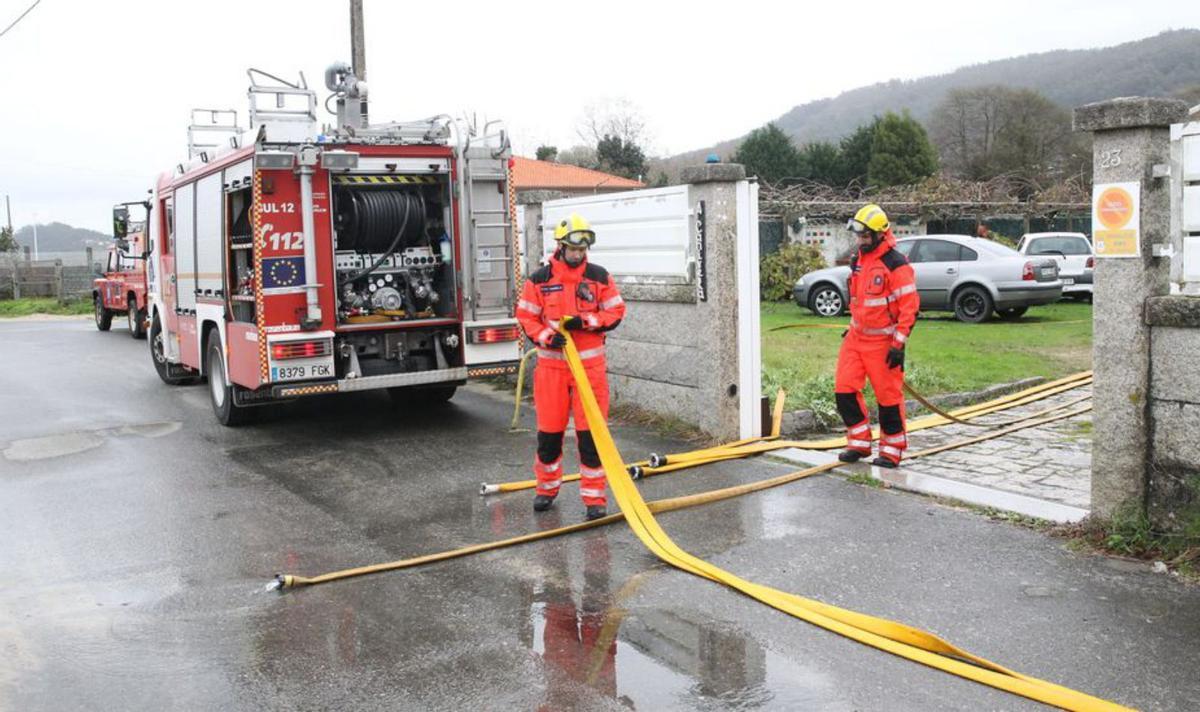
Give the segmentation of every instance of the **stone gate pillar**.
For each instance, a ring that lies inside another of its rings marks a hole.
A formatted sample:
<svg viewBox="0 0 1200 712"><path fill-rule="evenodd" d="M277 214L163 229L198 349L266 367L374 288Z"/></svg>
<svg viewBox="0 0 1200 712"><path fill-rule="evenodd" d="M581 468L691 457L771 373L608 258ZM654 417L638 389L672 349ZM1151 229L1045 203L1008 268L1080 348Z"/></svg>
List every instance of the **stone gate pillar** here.
<svg viewBox="0 0 1200 712"><path fill-rule="evenodd" d="M1131 258L1097 257L1095 267L1093 360L1095 375L1093 388L1094 422L1092 489L1092 513L1106 518L1124 505L1145 506L1152 434L1150 403L1151 368L1150 329L1143 316L1146 299L1168 293L1170 259L1153 257L1153 246L1169 243L1170 188L1168 179L1155 167L1169 164L1169 125L1186 117L1186 106L1182 101L1154 98L1120 98L1075 108L1074 130L1093 132L1094 184L1133 182L1140 185L1140 249ZM1093 223L1093 233L1103 227Z"/></svg>

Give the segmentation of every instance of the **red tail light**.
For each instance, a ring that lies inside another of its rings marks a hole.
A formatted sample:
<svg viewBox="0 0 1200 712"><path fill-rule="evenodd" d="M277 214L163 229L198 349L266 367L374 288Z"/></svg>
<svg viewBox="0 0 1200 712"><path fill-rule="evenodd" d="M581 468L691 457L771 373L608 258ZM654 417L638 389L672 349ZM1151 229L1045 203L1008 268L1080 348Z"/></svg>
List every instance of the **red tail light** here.
<svg viewBox="0 0 1200 712"><path fill-rule="evenodd" d="M1095 264L1094 256L1089 256L1086 261L1085 267L1089 269L1093 269Z"/></svg>
<svg viewBox="0 0 1200 712"><path fill-rule="evenodd" d="M472 328L468 330L468 340L473 344L495 343L513 341L520 339L520 330L518 325L511 325L509 326L483 327Z"/></svg>
<svg viewBox="0 0 1200 712"><path fill-rule="evenodd" d="M277 360L322 357L330 354L330 342L325 340L317 341L292 341L272 344L272 357Z"/></svg>
<svg viewBox="0 0 1200 712"><path fill-rule="evenodd" d="M1023 267L1022 278L1024 280L1036 280L1034 263L1030 262L1026 262Z"/></svg>

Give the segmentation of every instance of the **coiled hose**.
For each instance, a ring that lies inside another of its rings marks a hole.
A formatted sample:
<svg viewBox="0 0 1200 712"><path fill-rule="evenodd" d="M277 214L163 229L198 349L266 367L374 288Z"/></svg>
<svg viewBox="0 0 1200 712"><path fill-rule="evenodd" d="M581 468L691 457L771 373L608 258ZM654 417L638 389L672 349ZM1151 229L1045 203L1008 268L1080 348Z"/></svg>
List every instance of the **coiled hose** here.
<svg viewBox="0 0 1200 712"><path fill-rule="evenodd" d="M349 202L347 212L339 216L339 248L352 249L361 254L379 254L374 263L342 279L341 284L351 283L372 273L402 245L406 246L416 244L425 236L426 214L425 202L420 195L406 192L380 191L349 191Z"/></svg>

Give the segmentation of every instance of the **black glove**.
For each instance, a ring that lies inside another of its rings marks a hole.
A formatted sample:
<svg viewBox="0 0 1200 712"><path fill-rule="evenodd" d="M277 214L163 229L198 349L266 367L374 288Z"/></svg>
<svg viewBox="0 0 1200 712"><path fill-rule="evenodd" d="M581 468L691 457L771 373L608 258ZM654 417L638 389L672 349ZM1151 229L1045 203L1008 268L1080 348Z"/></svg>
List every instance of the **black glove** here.
<svg viewBox="0 0 1200 712"><path fill-rule="evenodd" d="M561 325L563 329L571 331L572 330L579 330L584 328L584 323L580 316L568 316L561 321Z"/></svg>
<svg viewBox="0 0 1200 712"><path fill-rule="evenodd" d="M904 369L905 351L903 347L893 347L889 349L886 359L887 364L889 368L897 368Z"/></svg>
<svg viewBox="0 0 1200 712"><path fill-rule="evenodd" d="M547 346L554 348L563 348L566 344L566 337L561 333L556 332L550 339Z"/></svg>

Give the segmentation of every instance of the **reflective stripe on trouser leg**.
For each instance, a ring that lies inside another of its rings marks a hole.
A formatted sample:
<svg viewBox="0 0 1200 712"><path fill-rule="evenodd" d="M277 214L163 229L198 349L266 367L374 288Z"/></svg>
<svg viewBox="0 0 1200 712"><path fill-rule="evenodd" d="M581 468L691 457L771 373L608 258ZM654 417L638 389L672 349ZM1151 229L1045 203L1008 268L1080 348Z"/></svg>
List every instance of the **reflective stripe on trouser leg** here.
<svg viewBox="0 0 1200 712"><path fill-rule="evenodd" d="M582 465L580 469L580 491L584 506L606 505L606 477L603 469L590 467Z"/></svg>
<svg viewBox="0 0 1200 712"><path fill-rule="evenodd" d="M550 496L556 496L562 483L562 460L561 456L552 463L542 463L539 459L535 459L534 471L537 482L536 489L536 494Z"/></svg>
<svg viewBox="0 0 1200 712"><path fill-rule="evenodd" d="M907 446L907 439L904 418L904 407L902 401L900 404L879 406L881 436L880 443L880 455L894 462L900 461Z"/></svg>

